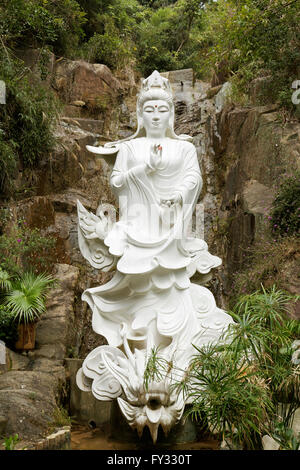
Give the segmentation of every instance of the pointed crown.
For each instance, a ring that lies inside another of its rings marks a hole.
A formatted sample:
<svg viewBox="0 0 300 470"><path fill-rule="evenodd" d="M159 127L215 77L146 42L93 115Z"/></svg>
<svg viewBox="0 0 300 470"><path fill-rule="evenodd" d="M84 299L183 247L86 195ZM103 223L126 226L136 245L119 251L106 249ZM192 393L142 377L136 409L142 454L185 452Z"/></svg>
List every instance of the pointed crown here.
<svg viewBox="0 0 300 470"><path fill-rule="evenodd" d="M159 72L156 69L150 76L143 80L141 89L141 93L144 92L148 91L154 88L154 89L158 89L159 88L165 91L172 96L172 91L170 85L169 80L161 76Z"/></svg>

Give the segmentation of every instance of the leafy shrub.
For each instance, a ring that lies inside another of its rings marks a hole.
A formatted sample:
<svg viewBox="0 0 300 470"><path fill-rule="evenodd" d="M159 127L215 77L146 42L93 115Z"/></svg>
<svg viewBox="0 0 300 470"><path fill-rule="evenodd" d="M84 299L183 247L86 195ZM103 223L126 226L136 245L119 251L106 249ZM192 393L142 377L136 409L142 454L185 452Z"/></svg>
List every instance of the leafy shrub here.
<svg viewBox="0 0 300 470"><path fill-rule="evenodd" d="M236 82L243 91L248 92L251 80L258 77L271 76L272 79L263 94L287 107L292 109L291 96L291 85L294 79L297 79L297 68L300 62L299 25L299 6L296 1L288 2L281 0L221 0L213 3L206 9L204 29L200 42L199 57L203 72L222 64L228 78L233 75Z"/></svg>
<svg viewBox="0 0 300 470"><path fill-rule="evenodd" d="M56 407L53 413L53 415L52 426L57 427L70 426L71 424L71 419L66 409L62 406L57 406L59 407Z"/></svg>
<svg viewBox="0 0 300 470"><path fill-rule="evenodd" d="M6 104L0 107L0 170L1 168L0 190L7 191L13 187L12 180L19 163L26 167L34 167L41 157L53 150L55 143L53 132L53 127L56 121L58 104L51 92L46 90L40 83L30 82L27 75L28 71L20 61L11 60L0 53L1 64L0 77L6 84Z"/></svg>
<svg viewBox="0 0 300 470"><path fill-rule="evenodd" d="M260 379L253 374L253 370L246 362L234 356L229 348L220 352L219 348L211 346L197 348L197 354L191 366L191 379L187 386L187 395L192 402L192 406L189 412L194 418L202 420L202 424L206 423L212 432L221 434L225 440L232 441L236 445L248 448L257 448L259 441L256 435L262 435L267 432L268 420L268 415L272 413L272 405L265 380Z"/></svg>
<svg viewBox="0 0 300 470"><path fill-rule="evenodd" d="M5 292L11 289L12 283L11 277L9 273L0 267L0 293L1 291Z"/></svg>
<svg viewBox="0 0 300 470"><path fill-rule="evenodd" d="M1 14L0 27L1 35L3 35L8 45L16 45L24 40L43 41L50 43L56 40L58 36L58 32L60 27L59 22L54 19L43 5L44 2L19 0L3 0L0 8Z"/></svg>
<svg viewBox="0 0 300 470"><path fill-rule="evenodd" d="M104 2L101 0L79 0L80 5L87 12L88 20L84 27L86 34L86 39L81 48L80 52L83 57L90 62L98 62L103 63L113 69L119 69L134 58L134 51L136 51L136 43L138 40L137 25L143 19L144 10L137 0L111 0Z"/></svg>
<svg viewBox="0 0 300 470"><path fill-rule="evenodd" d="M299 386L300 382L300 366L292 358L300 333L300 323L289 318L287 314L290 303L299 300L299 296L291 296L273 286L269 291L262 286L260 290L240 298L231 314L235 321L217 344L196 348L197 352L184 378L184 383L177 384L191 400L192 407L189 412L196 418L205 419L211 429L220 433L225 439L247 448L256 448L261 445L260 440L265 433L272 434L280 419L284 429L289 429L293 414L300 404ZM282 409L282 402L290 405Z"/></svg>
<svg viewBox="0 0 300 470"><path fill-rule="evenodd" d="M0 79L5 81L7 93L6 100L6 105L0 108L0 117L3 127L2 136L16 148L25 166L30 165L34 165L42 155L52 150L55 142L53 137L52 128L55 121L57 106L53 95L43 87L37 83L30 83L28 77L24 76L26 72L23 65L19 62L12 63L4 59L0 73Z"/></svg>
<svg viewBox="0 0 300 470"><path fill-rule="evenodd" d="M89 40L94 34L104 34L105 32L109 33L111 28L118 30L120 38L125 42L128 38L132 38L135 33L136 23L139 22L143 14L144 9L138 0L77 0L84 12L86 12L87 20L83 27L85 34L85 39Z"/></svg>
<svg viewBox="0 0 300 470"><path fill-rule="evenodd" d="M300 322L289 318L290 304L299 300L299 296L289 295L275 286L267 290L262 285L261 290L241 297L232 314L234 319L237 323L230 334L231 344L235 351L240 351L255 368L256 374L267 382L269 393L275 408L272 418L271 429L272 433L280 415L285 427L290 427L293 414L300 404L300 370L299 363L293 360L295 350L298 346L300 334Z"/></svg>
<svg viewBox="0 0 300 470"><path fill-rule="evenodd" d="M129 49L125 45L119 36L117 31L111 31L104 34L95 34L84 46L82 50L83 56L84 58L93 63L103 63L112 69L121 68L131 56Z"/></svg>
<svg viewBox="0 0 300 470"><path fill-rule="evenodd" d="M287 428L283 423L279 421L279 422L275 424L273 433L272 434L273 439L277 441L280 445L280 450L297 450L299 449L300 441L300 434L296 436L293 429L291 428Z"/></svg>
<svg viewBox="0 0 300 470"><path fill-rule="evenodd" d="M10 139L6 141L3 129L0 128L0 189L8 192L12 190L12 183L11 179L14 175L18 165L18 154L16 150L17 145L14 141Z"/></svg>
<svg viewBox="0 0 300 470"><path fill-rule="evenodd" d="M271 229L274 234L287 235L300 234L300 170L293 175L285 179L281 184L278 192L274 200L273 205L270 222L271 222Z"/></svg>
<svg viewBox="0 0 300 470"><path fill-rule="evenodd" d="M0 236L0 251L1 267L13 276L19 275L26 270L32 270L38 273L52 270L55 244L55 238L42 236L39 229L32 229L28 228L25 221L21 221L11 230L10 234L4 234Z"/></svg>
<svg viewBox="0 0 300 470"><path fill-rule="evenodd" d="M7 437L5 437L4 442L2 445L4 446L5 450L14 450L16 445L19 441L19 435L17 434Z"/></svg>
<svg viewBox="0 0 300 470"><path fill-rule="evenodd" d="M10 47L23 46L24 43L29 46L38 47L48 44L53 46L55 52L62 54L71 52L78 44L83 35L82 25L86 22L85 14L76 0L62 0L56 2L45 0L3 0L0 9L0 35L2 36L6 46Z"/></svg>

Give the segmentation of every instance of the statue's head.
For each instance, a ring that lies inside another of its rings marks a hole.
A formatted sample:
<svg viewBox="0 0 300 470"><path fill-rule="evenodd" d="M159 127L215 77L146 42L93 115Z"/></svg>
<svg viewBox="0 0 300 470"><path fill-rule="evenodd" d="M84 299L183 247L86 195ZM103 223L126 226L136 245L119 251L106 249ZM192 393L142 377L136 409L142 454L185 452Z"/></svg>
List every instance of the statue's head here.
<svg viewBox="0 0 300 470"><path fill-rule="evenodd" d="M176 135L174 129L174 122L175 118L174 111L174 105L171 87L170 86L169 80L161 76L158 71L154 71L149 77L143 80L140 92L137 99L137 130L133 135L121 140L105 144L105 147L113 147L117 144L140 137L147 136L147 126L153 130L154 126L150 123L152 119L151 113L155 111L155 106L160 107L160 120L163 121L164 129L164 136L167 137L178 140L186 140L190 141L193 139L189 136L184 134ZM161 135L158 131L156 137L161 137Z"/></svg>
<svg viewBox="0 0 300 470"><path fill-rule="evenodd" d="M154 71L151 75L142 82L142 86L137 101L137 112L138 128L137 133L140 135L146 135L150 134L159 137L163 136L174 137L174 106L171 87L168 80L160 75L158 71Z"/></svg>
<svg viewBox="0 0 300 470"><path fill-rule="evenodd" d="M154 71L151 75L142 82L142 86L137 101L137 109L138 131L141 134L145 133L147 136L150 132L154 137L156 133L158 137L163 136L161 134L171 137L174 132L174 106L171 87L168 80L160 75L158 71Z"/></svg>

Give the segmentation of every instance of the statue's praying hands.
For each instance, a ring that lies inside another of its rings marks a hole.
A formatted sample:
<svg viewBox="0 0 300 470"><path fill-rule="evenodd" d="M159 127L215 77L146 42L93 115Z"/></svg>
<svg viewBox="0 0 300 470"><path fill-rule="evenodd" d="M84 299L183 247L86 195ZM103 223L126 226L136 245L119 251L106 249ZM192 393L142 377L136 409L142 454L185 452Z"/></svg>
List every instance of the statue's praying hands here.
<svg viewBox="0 0 300 470"><path fill-rule="evenodd" d="M147 164L148 170L148 174L150 174L160 169L162 161L162 146L159 144L152 144L150 148L150 156L148 166Z"/></svg>
<svg viewBox="0 0 300 470"><path fill-rule="evenodd" d="M148 170L148 174L154 173L155 172L160 169L161 169L162 159L162 146L159 144L152 144L150 148L150 156L148 166L147 164ZM178 204L182 204L182 197L180 193L181 192L176 191L172 193L168 199L160 199L160 204L166 206L170 207L173 205Z"/></svg>

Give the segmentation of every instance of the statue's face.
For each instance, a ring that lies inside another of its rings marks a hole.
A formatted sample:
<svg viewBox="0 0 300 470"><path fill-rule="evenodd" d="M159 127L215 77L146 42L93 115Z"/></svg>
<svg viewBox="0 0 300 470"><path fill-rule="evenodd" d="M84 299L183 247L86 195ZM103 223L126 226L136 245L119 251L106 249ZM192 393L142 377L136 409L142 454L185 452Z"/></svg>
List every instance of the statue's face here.
<svg viewBox="0 0 300 470"><path fill-rule="evenodd" d="M165 101L161 100L149 100L144 103L142 112L143 124L146 131L147 137L165 137L166 131L169 126L171 112L169 104Z"/></svg>

